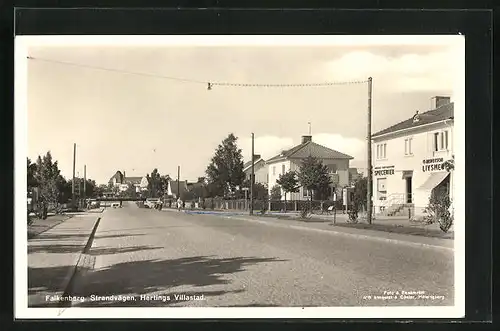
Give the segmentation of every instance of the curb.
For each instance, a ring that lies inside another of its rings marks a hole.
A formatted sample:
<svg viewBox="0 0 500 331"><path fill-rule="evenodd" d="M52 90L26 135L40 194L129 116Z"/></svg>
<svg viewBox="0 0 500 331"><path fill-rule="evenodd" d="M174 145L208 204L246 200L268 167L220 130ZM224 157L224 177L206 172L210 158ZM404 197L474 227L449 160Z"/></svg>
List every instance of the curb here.
<svg viewBox="0 0 500 331"><path fill-rule="evenodd" d="M92 231L86 243L76 262L74 267L69 271L67 276L65 277L63 297L69 297L72 291L74 286L75 280L80 272L79 271L84 267L89 264L89 257L88 253L91 247L98 227L102 217L98 217L93 226ZM73 303L69 300L63 300L59 303L58 307L62 308L67 307L71 307Z"/></svg>
<svg viewBox="0 0 500 331"><path fill-rule="evenodd" d="M272 223L268 221L257 220L227 216L226 218L230 218L242 220L257 223L278 227L289 228L300 230L304 230L322 233L333 235L339 235L361 239L365 239L383 242L386 242L410 246L427 248L434 249L441 249L445 250L454 251L454 248L449 247L445 246L435 245L410 241L401 240L367 235L344 232L341 232L333 230L327 230L307 227L295 225L288 225L276 223Z"/></svg>

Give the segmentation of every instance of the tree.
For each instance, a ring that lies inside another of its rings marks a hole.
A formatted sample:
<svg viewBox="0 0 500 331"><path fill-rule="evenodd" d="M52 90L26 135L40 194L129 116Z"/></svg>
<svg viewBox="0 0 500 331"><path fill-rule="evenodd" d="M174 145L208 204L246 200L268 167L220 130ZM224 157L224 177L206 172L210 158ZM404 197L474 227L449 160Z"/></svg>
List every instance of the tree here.
<svg viewBox="0 0 500 331"><path fill-rule="evenodd" d="M168 186L168 182L171 180L169 175L162 176L155 167L151 173L146 175L148 183L147 190L147 196L154 198L162 198L166 194Z"/></svg>
<svg viewBox="0 0 500 331"><path fill-rule="evenodd" d="M254 199L257 200L267 200L269 197L268 190L266 186L260 183L255 183L253 188L254 192L253 191Z"/></svg>
<svg viewBox="0 0 500 331"><path fill-rule="evenodd" d="M359 207L363 207L366 211L367 205L367 177L362 177L364 178L359 178L354 184L354 204Z"/></svg>
<svg viewBox="0 0 500 331"><path fill-rule="evenodd" d="M284 174L280 174L278 181L277 179L277 184L279 184L283 190L284 194L284 209L286 213L286 199L287 193L294 193L299 192L299 187L298 182L297 175L295 171L290 171Z"/></svg>
<svg viewBox="0 0 500 331"><path fill-rule="evenodd" d="M309 156L303 160L298 174L298 179L303 188L309 192L310 200L309 199L311 205L312 201L312 191L321 191L329 188L331 183L331 179L329 173L329 168L325 165L323 165L322 161L316 158Z"/></svg>
<svg viewBox="0 0 500 331"><path fill-rule="evenodd" d="M36 163L32 163L30 159L28 157L27 160L27 186L28 190L31 190L32 188L37 186L36 176L37 170L37 165Z"/></svg>
<svg viewBox="0 0 500 331"><path fill-rule="evenodd" d="M136 198L137 196L137 191L135 186L131 184L130 184L125 192L124 192L126 197L131 198Z"/></svg>
<svg viewBox="0 0 500 331"><path fill-rule="evenodd" d="M271 188L270 197L271 200L281 200L281 188L280 186L276 184Z"/></svg>
<svg viewBox="0 0 500 331"><path fill-rule="evenodd" d="M242 185L245 176L243 169L243 162L242 151L237 146L237 138L231 133L222 142L215 151L215 155L212 157L211 161L206 170L209 183L213 184L214 193L217 195L226 197L231 193L235 192L237 187Z"/></svg>
<svg viewBox="0 0 500 331"><path fill-rule="evenodd" d="M60 204L66 203L70 201L72 197L72 183L71 181L67 181L62 175L59 175L57 181L57 188L59 192L58 201Z"/></svg>
<svg viewBox="0 0 500 331"><path fill-rule="evenodd" d="M43 158L38 156L36 164L36 172L35 179L38 185L39 191L39 195L40 201L44 210L44 214L46 214L46 211L49 205L57 206L59 198L58 182L60 179L60 171L58 168L58 162L52 160L52 156L49 150Z"/></svg>
<svg viewBox="0 0 500 331"><path fill-rule="evenodd" d="M95 187L94 192L94 197L101 197L104 193L108 191L108 189L107 185L103 184L99 185L100 186Z"/></svg>

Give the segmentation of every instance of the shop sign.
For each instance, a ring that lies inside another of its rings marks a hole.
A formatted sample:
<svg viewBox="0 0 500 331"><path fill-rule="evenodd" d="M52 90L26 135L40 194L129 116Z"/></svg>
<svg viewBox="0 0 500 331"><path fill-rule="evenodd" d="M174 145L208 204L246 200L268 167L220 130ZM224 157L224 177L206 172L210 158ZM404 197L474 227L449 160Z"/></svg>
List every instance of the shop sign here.
<svg viewBox="0 0 500 331"><path fill-rule="evenodd" d="M374 168L374 176L379 176L394 175L395 169L394 171L394 166L380 166Z"/></svg>
<svg viewBox="0 0 500 331"><path fill-rule="evenodd" d="M424 159L422 162L422 171L424 172L443 171L445 170L444 163L444 159L442 158L433 158L429 159Z"/></svg>

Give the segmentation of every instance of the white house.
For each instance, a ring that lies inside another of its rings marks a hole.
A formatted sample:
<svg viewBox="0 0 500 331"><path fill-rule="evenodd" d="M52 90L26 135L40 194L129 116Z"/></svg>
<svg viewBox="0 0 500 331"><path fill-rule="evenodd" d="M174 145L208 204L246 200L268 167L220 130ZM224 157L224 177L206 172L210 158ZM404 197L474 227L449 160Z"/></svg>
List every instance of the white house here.
<svg viewBox="0 0 500 331"><path fill-rule="evenodd" d="M373 167L373 203L376 213L395 213L410 208L415 216L420 216L424 214L424 209L427 205L432 192L439 190L445 190L453 199L453 172L447 172L442 163L452 159L453 155L453 128L454 108L449 97L437 97L433 98L434 102L432 109L423 113L416 112L413 117L378 132L372 135Z"/></svg>
<svg viewBox="0 0 500 331"><path fill-rule="evenodd" d="M353 157L323 146L312 141L312 136L302 136L302 140L301 144L280 153L266 162L268 169L268 187L269 193L279 178L279 175L291 171L299 171L302 160L310 156L314 157L321 160L326 165L330 168L330 174L332 178L332 189L338 187L343 187L349 184L349 162ZM308 192L301 187L298 193L287 194L287 200L309 200ZM284 199L284 193L281 198Z"/></svg>
<svg viewBox="0 0 500 331"><path fill-rule="evenodd" d="M260 155L254 155L254 171L255 183L259 183L268 186L268 168L264 159L262 159ZM249 161L244 164L243 169L246 179L250 181L252 168L252 163L253 162Z"/></svg>

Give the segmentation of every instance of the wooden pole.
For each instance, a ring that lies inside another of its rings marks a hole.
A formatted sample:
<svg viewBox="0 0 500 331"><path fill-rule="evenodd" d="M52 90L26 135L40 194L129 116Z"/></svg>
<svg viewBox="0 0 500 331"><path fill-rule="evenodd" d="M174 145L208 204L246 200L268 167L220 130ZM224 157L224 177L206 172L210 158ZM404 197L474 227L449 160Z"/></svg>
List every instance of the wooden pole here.
<svg viewBox="0 0 500 331"><path fill-rule="evenodd" d="M254 196L254 133L251 134L252 139L251 156L251 165L250 192L250 215L253 215L254 203L253 204Z"/></svg>
<svg viewBox="0 0 500 331"><path fill-rule="evenodd" d="M85 203L86 195L86 165L84 165L84 175L83 190L83 195L84 201Z"/></svg>
<svg viewBox="0 0 500 331"><path fill-rule="evenodd" d="M367 135L367 220L368 224L372 224L372 191L373 187L372 182L372 141L371 137L372 115L372 77L368 77L368 112Z"/></svg>
<svg viewBox="0 0 500 331"><path fill-rule="evenodd" d="M181 194L180 193L180 166L178 166L177 182L177 193L178 191L177 199L179 199Z"/></svg>
<svg viewBox="0 0 500 331"><path fill-rule="evenodd" d="M72 206L75 207L76 205L75 186L75 181L76 155L76 143L74 143L74 149L73 162L72 181Z"/></svg>

